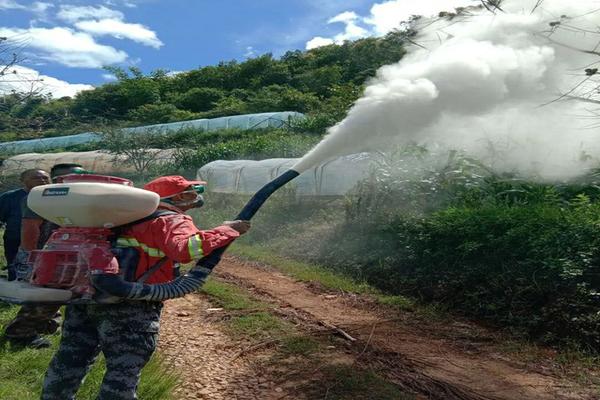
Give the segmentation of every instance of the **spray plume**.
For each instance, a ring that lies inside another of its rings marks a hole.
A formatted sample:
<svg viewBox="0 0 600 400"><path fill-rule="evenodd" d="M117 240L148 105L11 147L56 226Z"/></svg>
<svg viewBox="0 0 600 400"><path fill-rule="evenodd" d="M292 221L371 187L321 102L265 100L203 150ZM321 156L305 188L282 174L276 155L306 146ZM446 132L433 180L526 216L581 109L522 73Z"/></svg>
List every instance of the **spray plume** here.
<svg viewBox="0 0 600 400"><path fill-rule="evenodd" d="M502 3L502 10L494 13L482 7L470 7L455 15L433 20L417 19L415 27L420 33L416 40L422 47L412 51L398 63L382 67L343 121L330 128L327 137L293 167L295 171L301 172L321 162L341 155L364 151L382 150L394 144L433 144L449 149L460 149L482 160L496 159L492 167L499 171L514 171L547 179L564 179L580 175L600 157L598 133L587 128L590 104L582 101L573 101L572 97L590 97L599 91L593 76L585 77L584 69L600 61L599 55L587 52L596 48L600 39L600 5L597 1L579 0L573 3L562 0L531 1L511 0Z"/></svg>

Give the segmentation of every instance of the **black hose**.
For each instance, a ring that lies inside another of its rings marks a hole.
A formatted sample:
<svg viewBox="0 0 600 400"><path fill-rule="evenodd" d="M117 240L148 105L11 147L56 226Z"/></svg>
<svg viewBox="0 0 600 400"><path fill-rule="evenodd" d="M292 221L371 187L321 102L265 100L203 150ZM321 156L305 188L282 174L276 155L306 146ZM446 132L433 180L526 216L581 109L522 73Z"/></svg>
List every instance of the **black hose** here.
<svg viewBox="0 0 600 400"><path fill-rule="evenodd" d="M223 254L228 246L223 246L197 261L196 265L184 275L170 282L152 285L134 282L127 282L121 276L112 274L96 274L91 276L92 283L101 293L125 299L152 301L162 301L180 297L198 290L203 284L208 276L220 261ZM240 220L250 220L265 202L274 192L300 174L293 170L289 170L261 188L249 201L235 219ZM101 302L102 296L98 296L97 300Z"/></svg>

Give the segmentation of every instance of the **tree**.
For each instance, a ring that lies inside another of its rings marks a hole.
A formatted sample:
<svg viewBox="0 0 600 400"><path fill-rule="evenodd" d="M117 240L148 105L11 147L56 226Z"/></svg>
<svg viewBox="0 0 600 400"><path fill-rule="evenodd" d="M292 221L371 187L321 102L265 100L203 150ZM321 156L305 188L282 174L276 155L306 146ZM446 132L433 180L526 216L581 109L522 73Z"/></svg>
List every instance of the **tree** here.
<svg viewBox="0 0 600 400"><path fill-rule="evenodd" d="M250 112L288 111L309 112L318 108L319 100L316 96L310 93L305 93L293 88L286 86L272 85L261 89L248 101L248 108Z"/></svg>
<svg viewBox="0 0 600 400"><path fill-rule="evenodd" d="M0 95L11 93L24 93L32 96L38 94L41 88L39 84L43 80L25 73L17 66L26 59L22 55L27 43L26 40L19 38L0 37Z"/></svg>
<svg viewBox="0 0 600 400"><path fill-rule="evenodd" d="M127 119L140 123L149 124L173 122L187 120L197 118L197 114L191 112L186 110L181 110L172 104L160 103L162 104L146 104L130 111L127 115Z"/></svg>
<svg viewBox="0 0 600 400"><path fill-rule="evenodd" d="M104 129L101 134L100 147L106 152L114 156L113 162L118 165L121 164L133 167L142 179L145 179L155 171L160 168L161 164L169 161L169 150L160 150L169 143L169 139L168 135L159 131L148 130L139 132L127 132L120 129Z"/></svg>
<svg viewBox="0 0 600 400"><path fill-rule="evenodd" d="M207 111L214 107L214 104L225 97L225 92L219 89L213 88L193 88L179 96L175 97L174 104L179 108L195 112L200 112Z"/></svg>

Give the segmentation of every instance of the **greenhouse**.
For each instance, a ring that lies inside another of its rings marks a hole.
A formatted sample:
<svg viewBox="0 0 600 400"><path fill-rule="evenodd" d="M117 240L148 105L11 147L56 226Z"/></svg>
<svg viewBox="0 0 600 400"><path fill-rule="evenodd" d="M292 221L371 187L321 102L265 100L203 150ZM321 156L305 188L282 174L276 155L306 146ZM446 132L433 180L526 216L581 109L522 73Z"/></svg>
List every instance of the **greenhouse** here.
<svg viewBox="0 0 600 400"><path fill-rule="evenodd" d="M246 160L224 161L220 160L209 163L200 168L197 173L197 178L208 182L210 191L222 193L253 194L265 184L292 167L300 159L278 158L259 161ZM373 160L373 155L366 153L360 153L339 158L316 166L304 172L289 185L294 187L298 195L319 196L339 196L344 195L355 186L358 182L366 177Z"/></svg>
<svg viewBox="0 0 600 400"><path fill-rule="evenodd" d="M303 114L295 112L272 112L266 113L239 115L210 119L201 119L128 128L124 128L123 132L131 134L148 133L164 133L177 132L183 129L194 129L208 131L213 131L225 129L236 129L247 130L269 128L279 128L289 125L292 119L302 118ZM48 151L96 142L100 140L100 135L93 132L80 133L82 134L6 142L0 143L0 152L18 154Z"/></svg>

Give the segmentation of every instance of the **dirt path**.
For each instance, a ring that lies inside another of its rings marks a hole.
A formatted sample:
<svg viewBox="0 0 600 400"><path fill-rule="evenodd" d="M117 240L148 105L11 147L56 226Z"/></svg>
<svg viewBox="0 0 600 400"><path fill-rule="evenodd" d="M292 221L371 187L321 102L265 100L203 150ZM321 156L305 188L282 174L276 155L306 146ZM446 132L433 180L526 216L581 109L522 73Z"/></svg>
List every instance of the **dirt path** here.
<svg viewBox="0 0 600 400"><path fill-rule="evenodd" d="M242 287L272 305L274 313L292 322L302 330L313 335L345 334L349 337L339 339L345 346L343 353L356 364L379 374L403 389L418 394L418 399L509 400L600 400L598 388L590 388L558 376L542 365L523 363L495 350L494 335L478 327L460 322L450 324L420 319L408 312L402 314L383 310L367 300L355 295L329 293L315 286L296 281L268 267L227 258L221 262L216 274L218 278ZM298 392L288 392L274 371L256 369L262 364L255 362L260 357L268 357L269 348L231 360L246 344L237 343L215 327L214 318L209 311L211 304L199 295L189 297L168 303L164 318L161 348L177 370L181 369L186 384L178 390L184 399L298 399Z"/></svg>
<svg viewBox="0 0 600 400"><path fill-rule="evenodd" d="M167 302L164 312L159 348L166 361L166 365L181 378L182 384L174 391L180 399L202 399L221 400L237 399L259 400L280 397L283 390L276 385L266 372L256 369L256 364L250 360L235 356L248 344L231 339L220 329L218 311L212 311L214 306L209 303L205 296L192 295Z"/></svg>

